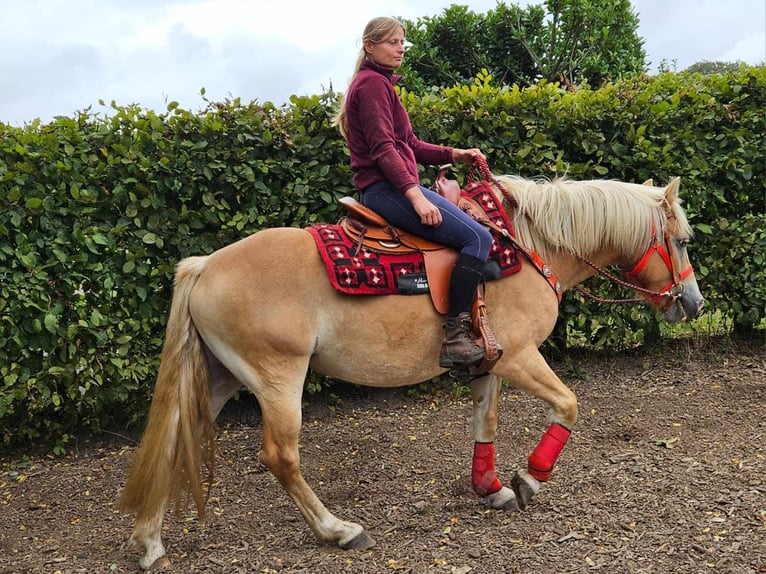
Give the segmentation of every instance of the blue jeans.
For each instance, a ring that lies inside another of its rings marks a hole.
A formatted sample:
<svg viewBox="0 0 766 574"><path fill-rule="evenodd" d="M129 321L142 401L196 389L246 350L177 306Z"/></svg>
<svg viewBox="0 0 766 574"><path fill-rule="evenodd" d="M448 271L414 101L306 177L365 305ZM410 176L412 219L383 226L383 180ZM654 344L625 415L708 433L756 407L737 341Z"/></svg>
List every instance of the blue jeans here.
<svg viewBox="0 0 766 574"><path fill-rule="evenodd" d="M490 231L461 210L455 205L437 193L421 186L421 190L429 201L437 206L442 216L442 223L435 227L422 224L419 216L406 196L388 182L384 180L371 185L363 190L360 194L361 203L376 212L394 226L430 241L452 247L460 252L486 261L492 244L492 237Z"/></svg>

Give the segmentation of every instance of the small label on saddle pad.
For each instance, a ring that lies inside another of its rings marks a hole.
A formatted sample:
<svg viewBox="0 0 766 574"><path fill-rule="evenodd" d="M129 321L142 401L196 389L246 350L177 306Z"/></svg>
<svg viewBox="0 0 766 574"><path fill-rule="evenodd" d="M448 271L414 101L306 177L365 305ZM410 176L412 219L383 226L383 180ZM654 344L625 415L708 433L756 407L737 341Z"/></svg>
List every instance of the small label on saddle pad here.
<svg viewBox="0 0 766 574"><path fill-rule="evenodd" d="M409 273L399 277L397 283L400 293L405 294L420 294L429 292L429 287L427 278L425 273Z"/></svg>
<svg viewBox="0 0 766 574"><path fill-rule="evenodd" d="M410 273L400 276L397 281L398 292L406 295L415 294L429 293L429 286L426 273L416 272L418 273ZM502 276L499 264L494 261L488 261L485 265L483 272L484 280L489 281L498 279Z"/></svg>

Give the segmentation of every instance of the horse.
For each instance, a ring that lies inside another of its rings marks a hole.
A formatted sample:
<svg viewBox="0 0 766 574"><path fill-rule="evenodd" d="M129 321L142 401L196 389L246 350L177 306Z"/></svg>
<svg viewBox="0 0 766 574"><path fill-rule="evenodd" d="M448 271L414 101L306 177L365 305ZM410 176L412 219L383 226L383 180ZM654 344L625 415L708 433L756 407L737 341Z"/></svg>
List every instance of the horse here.
<svg viewBox="0 0 766 574"><path fill-rule="evenodd" d="M396 387L421 383L445 372L438 365L442 318L427 295L352 296L332 289L311 234L302 228L266 228L204 256L187 257L176 266L173 294L155 389L144 434L138 446L118 506L137 517L128 542L143 550L138 563L143 569L169 564L160 535L165 511L173 501L192 500L201 519L214 469L215 420L228 400L243 386L253 393L261 408L263 439L259 459L273 474L300 511L318 543L360 550L376 544L362 525L333 516L301 474L298 442L302 420L301 404L305 378L310 367L334 379L371 387ZM538 267L525 257L518 273L486 283L484 295L494 334L504 353L488 372L476 373L472 381L472 427L474 446L471 474L473 490L488 508L510 511L525 509L548 479L578 417L577 396L556 376L538 349L555 328L561 293L615 264L630 287L669 322L689 321L702 310L704 302L685 248L693 234L678 197L679 177L663 187L612 180L526 179L514 176L498 176L490 190L512 218L518 244L546 263ZM494 442L497 430L498 403L503 380L548 404L548 426L522 469L505 486L495 472Z"/></svg>

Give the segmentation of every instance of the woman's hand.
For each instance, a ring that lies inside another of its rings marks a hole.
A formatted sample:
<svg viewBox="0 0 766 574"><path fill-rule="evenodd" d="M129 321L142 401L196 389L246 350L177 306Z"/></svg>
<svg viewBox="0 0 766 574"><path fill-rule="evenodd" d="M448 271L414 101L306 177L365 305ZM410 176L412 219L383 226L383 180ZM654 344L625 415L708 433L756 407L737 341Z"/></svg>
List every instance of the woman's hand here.
<svg viewBox="0 0 766 574"><path fill-rule="evenodd" d="M409 189L405 192L405 196L409 199L420 218L421 222L425 225L436 227L440 225L442 221L441 211L425 197L419 187L416 186Z"/></svg>
<svg viewBox="0 0 766 574"><path fill-rule="evenodd" d="M486 158L479 148L461 149L454 148L452 154L453 162L465 163L468 164L473 164L475 160L480 159L486 159Z"/></svg>

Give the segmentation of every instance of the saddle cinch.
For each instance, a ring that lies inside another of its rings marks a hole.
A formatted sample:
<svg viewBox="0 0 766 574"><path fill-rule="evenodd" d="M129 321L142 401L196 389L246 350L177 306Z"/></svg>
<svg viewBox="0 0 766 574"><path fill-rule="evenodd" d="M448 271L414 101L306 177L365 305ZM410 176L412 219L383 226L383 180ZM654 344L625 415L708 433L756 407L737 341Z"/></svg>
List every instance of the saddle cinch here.
<svg viewBox="0 0 766 574"><path fill-rule="evenodd" d="M453 267L458 257L458 251L445 245L435 243L392 226L381 216L351 197L343 197L338 201L347 209L348 215L340 220L339 224L357 246L357 253L364 247L373 251L389 253L402 253L420 252L423 257L426 272L427 287L436 311L447 315L449 283ZM489 325L481 286L477 291L472 308L473 332L478 344L485 349L485 359L479 367L487 372L502 354ZM461 195L458 181L447 179L444 175L449 166L441 166L433 188L479 222L499 232L504 233L490 219L480 205L471 199ZM489 265L485 270L485 279L495 279L499 277L499 271ZM414 285L413 290L421 289L425 293L426 286Z"/></svg>

